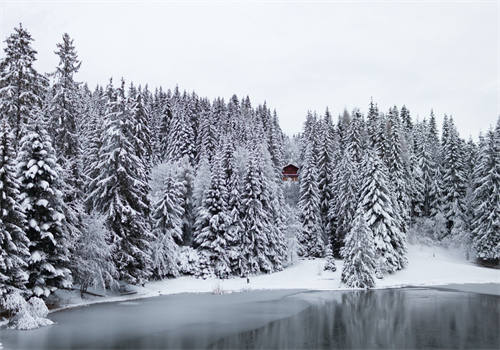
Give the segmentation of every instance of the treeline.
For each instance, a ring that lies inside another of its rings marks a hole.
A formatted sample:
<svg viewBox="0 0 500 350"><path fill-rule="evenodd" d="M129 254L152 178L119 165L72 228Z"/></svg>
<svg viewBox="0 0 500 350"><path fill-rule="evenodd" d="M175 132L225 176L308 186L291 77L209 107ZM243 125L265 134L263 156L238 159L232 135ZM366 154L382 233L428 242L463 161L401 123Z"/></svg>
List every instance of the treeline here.
<svg viewBox="0 0 500 350"><path fill-rule="evenodd" d="M374 286L373 275L380 277L406 266L406 243L408 234L442 240L458 241L467 247L478 260L497 262L500 256L500 118L495 128L480 136L478 143L463 140L458 133L452 117L445 114L440 137L438 133L435 116L431 110L430 117L415 121L411 118L409 110L404 106L399 109L395 106L386 113L380 112L376 104L371 101L366 117L356 108L352 113L344 112L335 124L328 110L321 117L314 113L308 113L303 132L298 141L300 145L300 199L298 204L302 229L299 239L302 256L326 256L345 259L342 281L354 286Z"/></svg>
<svg viewBox="0 0 500 350"><path fill-rule="evenodd" d="M27 298L33 295L46 298L59 288L117 287L120 282L137 284L182 273L225 278L231 275L245 276L255 273L282 270L287 252L285 206L280 174L284 138L276 115L265 104L253 107L248 97L239 100L235 95L227 102L220 98L211 101L191 93L136 86L121 81L115 86L111 80L106 87L99 86L93 91L74 79L81 65L72 39L65 33L55 52L60 61L53 74L39 74L34 67L36 56L31 36L20 24L6 40L5 55L0 64L0 112L2 126L0 132L0 303L4 308L9 295L20 294Z"/></svg>

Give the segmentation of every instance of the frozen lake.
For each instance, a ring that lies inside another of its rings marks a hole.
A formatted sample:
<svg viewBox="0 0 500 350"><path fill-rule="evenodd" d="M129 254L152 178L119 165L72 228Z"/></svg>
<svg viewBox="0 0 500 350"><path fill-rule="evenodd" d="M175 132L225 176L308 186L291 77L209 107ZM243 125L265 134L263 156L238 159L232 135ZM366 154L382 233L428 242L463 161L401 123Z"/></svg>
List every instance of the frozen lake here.
<svg viewBox="0 0 500 350"><path fill-rule="evenodd" d="M0 339L5 349L115 349L270 348L442 348L500 348L500 296L453 290L422 288L406 288L389 290L316 292L310 291L255 291L223 295L201 294L183 294L157 297L126 302L99 304L54 313L49 316L57 325L31 331L0 330ZM500 285L490 284L489 289L500 291Z"/></svg>

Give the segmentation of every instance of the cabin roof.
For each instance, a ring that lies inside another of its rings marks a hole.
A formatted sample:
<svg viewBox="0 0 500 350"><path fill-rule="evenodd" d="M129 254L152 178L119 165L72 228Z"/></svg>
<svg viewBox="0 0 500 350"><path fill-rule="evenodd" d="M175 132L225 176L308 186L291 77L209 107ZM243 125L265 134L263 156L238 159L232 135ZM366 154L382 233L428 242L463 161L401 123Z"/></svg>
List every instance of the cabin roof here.
<svg viewBox="0 0 500 350"><path fill-rule="evenodd" d="M298 167L290 163L290 164L287 165L282 168L284 169L289 168L293 168L297 170L299 169Z"/></svg>

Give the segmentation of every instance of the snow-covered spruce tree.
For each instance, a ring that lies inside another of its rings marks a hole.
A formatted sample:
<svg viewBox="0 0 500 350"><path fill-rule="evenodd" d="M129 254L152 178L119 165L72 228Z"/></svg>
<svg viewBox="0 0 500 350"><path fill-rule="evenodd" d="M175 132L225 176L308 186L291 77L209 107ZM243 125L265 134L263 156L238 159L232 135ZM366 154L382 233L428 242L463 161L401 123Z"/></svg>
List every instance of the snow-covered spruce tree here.
<svg viewBox="0 0 500 350"><path fill-rule="evenodd" d="M87 200L94 209L102 213L106 218L106 224L112 233L112 241L116 248L113 258L120 275L120 279L132 284L143 284L151 274L151 263L150 254L152 237L149 220L150 208L148 197L149 187L145 171L134 147L135 134L133 128L132 115L125 98L124 83L116 92L110 87L111 97L108 102L107 107L104 141L98 166L98 174L90 183L89 187L92 191L89 195Z"/></svg>
<svg viewBox="0 0 500 350"><path fill-rule="evenodd" d="M350 230L345 239L345 245L342 250L344 261L341 277L342 282L349 287L356 288L370 288L374 287L375 283L374 277L376 268L376 254L373 233L368 226L369 219L365 213L362 205L360 205L357 210Z"/></svg>
<svg viewBox="0 0 500 350"><path fill-rule="evenodd" d="M316 128L318 124L317 115L312 113L313 112L308 111L304 125L304 130L300 138L300 146L299 163L299 167L302 167L304 160L307 147L309 144L313 144L314 151L317 151L316 147L317 145L317 137ZM314 154L316 158L316 153L314 153Z"/></svg>
<svg viewBox="0 0 500 350"><path fill-rule="evenodd" d="M243 228L239 247L240 253L239 270L242 276L247 276L261 271L266 272L272 271L272 264L268 259L267 253L269 248L269 238L271 227L273 223L269 207L270 196L263 171L260 164L259 152L253 150L248 161L242 185L241 208L242 217L241 220Z"/></svg>
<svg viewBox="0 0 500 350"><path fill-rule="evenodd" d="M101 89L97 89L93 94L92 102L93 104L90 114L89 127L83 139L85 152L83 152L83 170L85 181L85 193L91 193L93 189L92 190L91 184L93 179L97 178L100 172L100 165L105 137L105 112L107 100L112 97L114 93L111 80L107 87L107 93L105 94ZM93 210L93 203L85 196L84 201L86 212L89 213Z"/></svg>
<svg viewBox="0 0 500 350"><path fill-rule="evenodd" d="M402 126L402 130L404 133L405 137L409 144L412 144L412 140L408 138L411 137L414 125L413 124L411 117L410 112L407 107L404 104L401 108L400 115Z"/></svg>
<svg viewBox="0 0 500 350"><path fill-rule="evenodd" d="M128 103L130 104L130 108L132 115L132 120L135 134L134 143L135 141L134 148L137 153L137 157L142 161L145 172L148 176L150 175L152 163L152 154L151 133L149 123L148 111L143 101L143 96L140 90L134 93L134 86L131 84L129 91Z"/></svg>
<svg viewBox="0 0 500 350"><path fill-rule="evenodd" d="M169 140L168 141L170 127L173 117L173 111L170 99L166 95L160 88L160 90L155 91L154 100L152 106L153 114L155 115L156 123L156 127L155 131L152 135L152 142L154 162L157 163L165 160L168 154Z"/></svg>
<svg viewBox="0 0 500 350"><path fill-rule="evenodd" d="M422 135L419 137L415 137L416 146L415 148L417 161L421 172L422 192L422 200L419 205L419 211L423 217L427 217L431 216L432 206L435 201L433 189L436 173L436 164L433 155L432 142L430 128L425 121L422 125Z"/></svg>
<svg viewBox="0 0 500 350"><path fill-rule="evenodd" d="M183 205L182 203L184 213L182 217L182 236L179 242L186 246L190 246L192 242L195 216L195 211L193 194L194 186L194 179L195 179L193 166L191 164L188 156L186 156L177 162L178 170L177 179L183 184L183 191L182 195L183 201Z"/></svg>
<svg viewBox="0 0 500 350"><path fill-rule="evenodd" d="M0 115L7 119L14 134L15 149L19 141L22 136L21 131L28 122L29 118L38 112L42 105L42 96L44 92L46 81L35 69L33 65L36 60L36 51L32 48L31 43L33 40L30 34L20 24L6 40L5 56L0 63Z"/></svg>
<svg viewBox="0 0 500 350"><path fill-rule="evenodd" d="M227 209L228 223L227 230L232 241L228 242L229 255L229 259L232 273L237 275L241 273L239 266L239 257L240 253L239 248L243 228L242 224L241 199L241 187L240 174L238 170L235 155L235 148L232 140L228 138L223 141L223 146L222 162L224 170L226 186L228 194L227 201Z"/></svg>
<svg viewBox="0 0 500 350"><path fill-rule="evenodd" d="M272 265L272 271L282 270L284 259L286 248L284 239L286 226L285 201L283 191L283 182L281 178L281 174L275 166L271 155L264 146L260 146L260 156L264 178L264 185L267 190L263 194L263 209L269 212L272 222L269 233L267 256Z"/></svg>
<svg viewBox="0 0 500 350"><path fill-rule="evenodd" d="M154 241L152 245L152 266L154 276L159 279L169 276L175 276L178 274L177 261L177 246L173 239L182 240L183 228L182 218L184 214L184 184L180 182L171 175L165 178L162 198L155 204L152 216Z"/></svg>
<svg viewBox="0 0 500 350"><path fill-rule="evenodd" d="M194 164L195 154L195 134L187 115L184 114L181 108L174 108L173 117L170 124L170 128L167 146L167 159L171 161L176 161L185 156L189 157L191 163Z"/></svg>
<svg viewBox="0 0 500 350"><path fill-rule="evenodd" d="M56 153L57 161L61 168L61 179L63 198L66 205L64 213L66 220L67 229L70 233L71 253L76 248L72 246L81 234L83 227L83 197L84 183L82 159L80 140L82 103L82 99L79 88L79 84L74 81L74 74L78 72L80 65L72 39L65 32L62 42L58 44L56 53L59 58L59 63L53 75L54 83L51 89L51 96L48 107L49 121L48 125L53 140ZM74 272L78 267L72 264L71 268Z"/></svg>
<svg viewBox="0 0 500 350"><path fill-rule="evenodd" d="M334 166L334 162L333 157L334 153L335 144L335 132L330 113L327 108L321 125L323 127L321 140L319 145L318 170L318 188L320 200L319 204L320 206L321 223L323 235L323 239L326 243L330 239L331 233L329 229L328 218L328 213L330 209L331 200L333 196L332 189Z"/></svg>
<svg viewBox="0 0 500 350"><path fill-rule="evenodd" d="M464 223L464 232L466 236L465 240L466 244L470 249L472 227L472 223L474 219L474 198L473 194L474 190L474 171L476 164L479 160L478 151L478 147L471 137L467 143L464 148L464 159L466 183L466 192L464 200L465 204ZM467 250L467 256L469 252L470 254L470 250ZM462 244L465 242L461 242Z"/></svg>
<svg viewBox="0 0 500 350"><path fill-rule="evenodd" d="M344 244L344 238L350 229L359 200L359 176L358 172L359 166L354 163L350 149L346 148L335 170L335 180L332 201L330 212L330 225L335 219L335 231L330 238L330 243L334 257L341 258L341 249Z"/></svg>
<svg viewBox="0 0 500 350"><path fill-rule="evenodd" d="M28 248L29 242L25 232L26 226L25 216L19 204L19 184L17 180L17 175L15 167L15 158L13 146L13 137L5 118L0 125L0 306L2 306L8 293L16 291L24 291L28 276L26 272L27 262L29 258L29 252Z"/></svg>
<svg viewBox="0 0 500 350"><path fill-rule="evenodd" d="M101 215L94 213L83 218L83 228L82 233L78 238L75 245L78 249L75 249L72 258L73 260L72 265L76 267L73 271L74 280L75 284L79 285L81 291L84 292L91 288L114 288L118 287L118 274L113 259L114 246L110 243L112 234L106 227L105 222L105 218Z"/></svg>
<svg viewBox="0 0 500 350"><path fill-rule="evenodd" d="M32 117L20 142L20 148L18 156L18 178L20 182L20 195L21 205L24 210L28 225L26 233L29 240L30 257L28 261L28 269L29 277L27 287L37 296L47 296L58 288L66 288L71 287L72 281L71 273L69 269L69 243L70 239L64 214L65 210L61 190L62 186L59 179L60 168L56 162L56 155L51 143L51 139L45 129L42 121L36 117Z"/></svg>
<svg viewBox="0 0 500 350"><path fill-rule="evenodd" d="M364 154L364 150L367 143L365 139L366 135L364 121L363 116L358 109L353 111L352 119L347 128L343 141L345 148L350 150L353 161L357 164L361 164Z"/></svg>
<svg viewBox="0 0 500 350"><path fill-rule="evenodd" d="M322 257L324 249L324 243L322 239L321 221L319 203L318 183L315 156L313 153L313 143L306 144L306 151L304 157L304 162L300 170L300 199L298 204L299 210L299 219L302 224L302 231L298 239L300 245L299 254L304 257Z"/></svg>
<svg viewBox="0 0 500 350"><path fill-rule="evenodd" d="M371 148L376 149L378 141L377 136L378 138L379 122L380 124L378 107L372 100L370 103L368 112L367 117L367 128L368 144Z"/></svg>
<svg viewBox="0 0 500 350"><path fill-rule="evenodd" d="M74 81L74 74L78 72L81 63L78 59L76 51L71 38L65 32L62 42L58 44L56 53L59 58L59 64L53 74L54 82L52 89L52 97L49 108L50 120L49 124L54 140L54 146L57 156L57 160L63 170L63 181L70 186L73 196L78 198L82 197L81 154L80 142L78 132L79 117L81 113L81 98L79 88L79 84Z"/></svg>
<svg viewBox="0 0 500 350"><path fill-rule="evenodd" d="M473 202L475 210L472 228L472 243L478 259L485 261L497 262L500 258L500 118L498 118L495 131L490 130L487 134L481 146L479 160L475 172Z"/></svg>
<svg viewBox="0 0 500 350"><path fill-rule="evenodd" d="M229 219L227 216L227 202L228 196L222 162L222 153L216 152L212 167L210 186L205 193L202 207L198 209L198 215L196 225L197 230L194 239L194 244L204 257L217 277L222 278L227 278L231 272L229 259L228 244L232 239L229 235L228 227Z"/></svg>
<svg viewBox="0 0 500 350"><path fill-rule="evenodd" d="M336 268L335 259L333 255L333 251L330 244L326 247L326 252L325 256L326 260L326 263L324 267L324 270L328 271L332 271L332 272L336 271Z"/></svg>
<svg viewBox="0 0 500 350"><path fill-rule="evenodd" d="M443 205L443 213L447 220L447 227L450 233L457 221L463 221L463 216L465 212L465 205L466 181L464 169L464 164L463 153L460 139L452 118L445 119L443 126L443 147L442 151L443 179L442 195Z"/></svg>
<svg viewBox="0 0 500 350"><path fill-rule="evenodd" d="M404 141L400 118L399 119L397 108L394 106L389 112L388 116L387 141L387 148L384 160L387 167L389 179L397 206L395 209L402 218L401 225L402 232L406 232L406 227L409 222L410 216L410 200L408 196L410 192L410 187L408 181L411 181L407 162L408 158L403 155L402 147Z"/></svg>
<svg viewBox="0 0 500 350"><path fill-rule="evenodd" d="M388 181L387 170L385 166L373 150L368 150L366 154L362 167L360 201L360 205L363 206L362 210L366 213L367 223L373 234L377 260L377 273L378 277L385 273L399 270L406 266L407 262L406 253L406 239L405 235L401 230L400 218L395 208L396 204Z"/></svg>
<svg viewBox="0 0 500 350"><path fill-rule="evenodd" d="M409 184L409 201L411 222L413 223L416 219L422 217L423 213L422 209L424 206L425 197L424 194L424 188L423 173L417 160L417 156L413 152L410 154L409 167L409 173L411 178L411 182Z"/></svg>
<svg viewBox="0 0 500 350"><path fill-rule="evenodd" d="M283 149L283 134L280 127L276 111L274 111L272 119L270 123L269 137L268 142L268 148L274 168L275 168L279 177L281 177L281 169L284 164L283 159L284 150Z"/></svg>
<svg viewBox="0 0 500 350"><path fill-rule="evenodd" d="M211 110L209 104L202 112L200 116L200 123L197 141L197 159L198 164L204 155L210 161L211 161L215 153L218 143L218 132L216 122L213 116L215 112L214 111L216 107L215 104Z"/></svg>

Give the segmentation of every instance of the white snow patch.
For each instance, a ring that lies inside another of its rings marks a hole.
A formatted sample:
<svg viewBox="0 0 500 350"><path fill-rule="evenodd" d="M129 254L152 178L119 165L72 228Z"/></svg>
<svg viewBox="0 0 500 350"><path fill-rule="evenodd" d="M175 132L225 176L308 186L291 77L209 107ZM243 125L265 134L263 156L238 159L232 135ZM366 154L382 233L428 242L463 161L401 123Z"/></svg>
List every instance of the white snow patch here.
<svg viewBox="0 0 500 350"><path fill-rule="evenodd" d="M310 260L301 260L296 264L276 273L253 276L249 276L249 282L244 278L235 277L224 280L213 278L202 279L191 276L185 276L146 283L145 287L135 286L129 286L137 294L122 296L112 295L100 298L81 299L78 292L65 295L66 306L57 310L95 303L131 300L154 296L184 293L214 293L216 285L218 294L256 290L271 289L345 290L350 289L342 285L340 278L344 262L340 260L335 261L337 268L335 272L323 271L323 267L326 263L326 259L312 259ZM500 270L482 267L465 260L462 251L421 245L408 245L408 266L403 270L385 276L380 280L376 279L376 288L393 288L409 286L440 286L453 283L457 284L474 283L500 283Z"/></svg>
<svg viewBox="0 0 500 350"><path fill-rule="evenodd" d="M7 295L6 308L15 314L9 319L7 327L11 329L24 330L29 330L53 324L51 320L44 318L48 315L48 310L44 302L39 298L33 297L27 302L17 293Z"/></svg>

